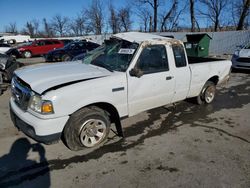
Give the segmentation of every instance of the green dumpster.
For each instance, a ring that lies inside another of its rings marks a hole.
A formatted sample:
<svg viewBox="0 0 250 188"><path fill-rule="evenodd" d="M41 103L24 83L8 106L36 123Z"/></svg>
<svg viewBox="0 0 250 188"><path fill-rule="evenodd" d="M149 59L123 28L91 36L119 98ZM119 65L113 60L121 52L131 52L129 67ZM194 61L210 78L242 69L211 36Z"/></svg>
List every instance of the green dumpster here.
<svg viewBox="0 0 250 188"><path fill-rule="evenodd" d="M187 34L186 36L187 42L183 43L185 44L186 51L188 56L195 57L207 57L209 54L209 45L210 41L212 38L207 34Z"/></svg>

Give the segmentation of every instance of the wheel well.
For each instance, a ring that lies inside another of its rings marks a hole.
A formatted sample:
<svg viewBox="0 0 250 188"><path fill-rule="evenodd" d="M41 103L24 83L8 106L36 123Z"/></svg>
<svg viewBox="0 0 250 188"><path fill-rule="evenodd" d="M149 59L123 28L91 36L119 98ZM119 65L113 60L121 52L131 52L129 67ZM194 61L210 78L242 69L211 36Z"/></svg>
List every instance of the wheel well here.
<svg viewBox="0 0 250 188"><path fill-rule="evenodd" d="M218 76L214 76L212 77L207 81L212 81L216 86L219 81L219 77Z"/></svg>
<svg viewBox="0 0 250 188"><path fill-rule="evenodd" d="M123 137L124 136L123 134L120 118L119 114L116 108L112 105L108 103L104 103L103 102L99 103L95 103L87 106L85 107L91 106L95 106L100 108L107 112L110 118L111 122L111 123L115 123L115 124L117 131L118 135Z"/></svg>

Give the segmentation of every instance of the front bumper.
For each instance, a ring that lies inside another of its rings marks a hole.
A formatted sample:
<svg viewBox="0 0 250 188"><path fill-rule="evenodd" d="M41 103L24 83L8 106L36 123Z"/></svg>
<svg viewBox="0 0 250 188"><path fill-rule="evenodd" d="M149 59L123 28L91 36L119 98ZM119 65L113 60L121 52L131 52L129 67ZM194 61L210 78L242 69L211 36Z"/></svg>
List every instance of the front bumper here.
<svg viewBox="0 0 250 188"><path fill-rule="evenodd" d="M60 55L46 54L44 57L46 62L50 62L61 61L61 56Z"/></svg>
<svg viewBox="0 0 250 188"><path fill-rule="evenodd" d="M13 99L11 97L10 104L10 111L11 119L15 126L16 127L25 134L35 140L46 144L51 144L60 140L63 129L69 117L68 116L52 119L41 119L27 112L22 111L15 103Z"/></svg>
<svg viewBox="0 0 250 188"><path fill-rule="evenodd" d="M249 57L249 62L243 62L239 61L235 58L232 58L232 68L237 69L244 69L249 70L250 68L250 59Z"/></svg>

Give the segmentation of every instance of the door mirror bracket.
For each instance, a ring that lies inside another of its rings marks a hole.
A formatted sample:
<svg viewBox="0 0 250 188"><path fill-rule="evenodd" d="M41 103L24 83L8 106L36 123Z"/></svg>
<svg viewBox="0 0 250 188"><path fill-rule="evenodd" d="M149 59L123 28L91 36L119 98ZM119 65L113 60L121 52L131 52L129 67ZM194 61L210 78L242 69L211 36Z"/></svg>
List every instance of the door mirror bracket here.
<svg viewBox="0 0 250 188"><path fill-rule="evenodd" d="M129 71L130 76L139 78L143 75L143 71L141 71L141 70L137 68L134 68Z"/></svg>

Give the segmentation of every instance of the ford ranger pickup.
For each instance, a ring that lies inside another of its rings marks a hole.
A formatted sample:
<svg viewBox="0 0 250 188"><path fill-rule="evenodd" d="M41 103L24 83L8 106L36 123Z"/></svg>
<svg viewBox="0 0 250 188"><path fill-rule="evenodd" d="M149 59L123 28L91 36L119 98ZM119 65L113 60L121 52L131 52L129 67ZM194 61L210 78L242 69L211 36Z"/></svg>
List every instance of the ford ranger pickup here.
<svg viewBox="0 0 250 188"><path fill-rule="evenodd" d="M144 111L169 104L189 98L196 98L198 104L208 104L214 101L217 85L224 83L228 80L231 68L231 61L208 58L191 58L187 56L183 43L178 40L145 33L128 32L113 35L109 40L105 40L104 44L94 50L87 53L82 61L58 63L47 65L43 64L24 68L15 71L11 86L12 94L10 101L10 110L13 123L20 130L33 139L45 143L51 143L63 139L68 148L72 150L79 150L85 147L96 147L106 140L113 122L119 135L123 136L120 118L133 116Z"/></svg>

